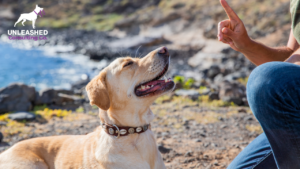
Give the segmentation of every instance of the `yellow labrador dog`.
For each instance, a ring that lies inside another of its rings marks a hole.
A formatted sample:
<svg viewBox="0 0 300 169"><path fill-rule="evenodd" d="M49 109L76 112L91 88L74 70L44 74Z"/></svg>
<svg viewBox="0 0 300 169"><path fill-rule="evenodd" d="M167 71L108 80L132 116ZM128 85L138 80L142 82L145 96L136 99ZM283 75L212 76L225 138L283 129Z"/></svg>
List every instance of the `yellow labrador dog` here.
<svg viewBox="0 0 300 169"><path fill-rule="evenodd" d="M102 123L95 131L87 135L79 136L56 136L30 139L25 141L21 141L0 155L0 168L3 169L106 169L164 169L165 166L156 145L156 140L149 124L153 120L154 116L150 108L150 106L156 98L165 93L172 91L175 85L173 81L169 79L160 80L164 76L168 69L170 57L167 48L162 47L153 51L143 58L133 58L129 57L119 58L114 61L89 83L86 88L91 104L100 107L99 116Z"/></svg>

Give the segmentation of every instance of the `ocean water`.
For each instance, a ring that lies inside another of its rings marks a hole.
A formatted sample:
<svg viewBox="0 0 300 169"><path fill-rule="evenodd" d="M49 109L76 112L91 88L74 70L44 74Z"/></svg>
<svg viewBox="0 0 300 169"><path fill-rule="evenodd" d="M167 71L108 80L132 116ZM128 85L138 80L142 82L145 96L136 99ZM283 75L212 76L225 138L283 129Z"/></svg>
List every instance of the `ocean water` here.
<svg viewBox="0 0 300 169"><path fill-rule="evenodd" d="M36 49L23 49L16 46L12 46L14 44L0 43L0 88L4 87L10 84L15 82L19 82L36 87L37 91L45 88L64 89L70 89L71 83L75 82L79 80L86 75L87 75L91 78L95 76L103 66L106 63L100 62L96 62L89 60L86 56L71 54L56 54L51 47L47 47Z"/></svg>

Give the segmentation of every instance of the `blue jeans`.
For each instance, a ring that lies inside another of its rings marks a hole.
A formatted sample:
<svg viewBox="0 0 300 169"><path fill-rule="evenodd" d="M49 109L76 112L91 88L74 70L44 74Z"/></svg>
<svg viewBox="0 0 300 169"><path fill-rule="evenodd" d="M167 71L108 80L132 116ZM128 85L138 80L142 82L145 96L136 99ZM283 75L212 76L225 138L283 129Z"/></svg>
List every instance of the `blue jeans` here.
<svg viewBox="0 0 300 169"><path fill-rule="evenodd" d="M254 69L249 78L247 86L247 96L250 107L263 129L264 133L259 136L250 143L232 162L227 168L229 169L300 169L300 66L294 64L282 62L270 62L259 66L255 69Z"/></svg>

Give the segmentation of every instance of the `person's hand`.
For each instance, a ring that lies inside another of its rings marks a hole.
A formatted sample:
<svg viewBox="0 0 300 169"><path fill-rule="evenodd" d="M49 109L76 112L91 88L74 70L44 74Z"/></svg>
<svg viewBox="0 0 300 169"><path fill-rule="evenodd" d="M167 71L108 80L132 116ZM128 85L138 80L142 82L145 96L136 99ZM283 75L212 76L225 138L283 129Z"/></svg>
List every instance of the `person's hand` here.
<svg viewBox="0 0 300 169"><path fill-rule="evenodd" d="M226 12L229 18L229 19L219 22L218 27L218 40L222 42L230 45L230 47L237 51L241 52L246 49L249 44L251 44L251 40L248 35L244 25L243 23L237 15L231 8L226 1L227 0L220 0L221 5L222 5Z"/></svg>

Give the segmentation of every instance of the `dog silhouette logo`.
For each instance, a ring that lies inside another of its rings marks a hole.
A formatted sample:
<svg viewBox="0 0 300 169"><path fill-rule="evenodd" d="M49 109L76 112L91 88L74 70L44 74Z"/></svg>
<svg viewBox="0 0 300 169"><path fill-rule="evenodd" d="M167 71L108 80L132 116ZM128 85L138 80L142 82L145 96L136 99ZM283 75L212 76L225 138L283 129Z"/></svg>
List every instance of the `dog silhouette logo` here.
<svg viewBox="0 0 300 169"><path fill-rule="evenodd" d="M35 28L35 23L38 16L42 17L45 12L42 7L41 9L37 4L36 7L33 12L29 13L25 13L20 15L19 19L17 21L14 25L14 27L21 21L22 21L22 25L25 26L24 23L24 22L28 20L31 21L32 21L32 26L34 30Z"/></svg>

